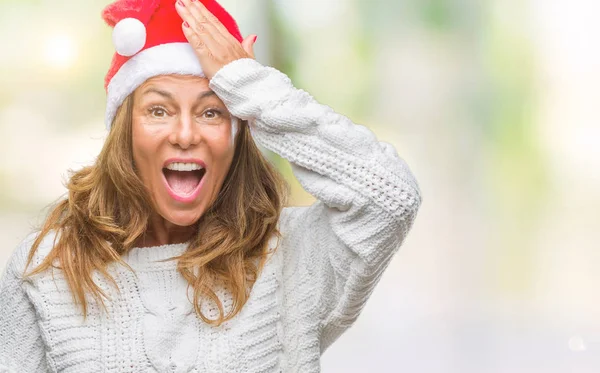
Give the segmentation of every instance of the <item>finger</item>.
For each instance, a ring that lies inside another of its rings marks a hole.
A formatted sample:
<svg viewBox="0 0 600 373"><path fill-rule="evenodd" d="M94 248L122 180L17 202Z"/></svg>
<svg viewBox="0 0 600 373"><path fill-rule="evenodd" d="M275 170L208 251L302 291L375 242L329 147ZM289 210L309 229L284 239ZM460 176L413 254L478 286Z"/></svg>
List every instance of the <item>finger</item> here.
<svg viewBox="0 0 600 373"><path fill-rule="evenodd" d="M188 40L190 44L196 52L210 57L214 57L214 51L218 50L218 44L210 34L205 32L203 33L199 33L185 20L182 27L184 34Z"/></svg>
<svg viewBox="0 0 600 373"><path fill-rule="evenodd" d="M189 7L185 6L180 0L177 3L177 10L181 17L184 21L182 25L183 32L190 42L191 45L200 52L205 52L207 48L211 51L217 51L220 43L214 38L214 31L210 32L204 25L200 25L191 13Z"/></svg>
<svg viewBox="0 0 600 373"><path fill-rule="evenodd" d="M190 0L178 0L176 3L176 8L179 14L183 20L187 22L194 31L199 34L203 34L210 31L207 29L208 23L206 17L202 17L198 12L198 10L193 8L191 4Z"/></svg>
<svg viewBox="0 0 600 373"><path fill-rule="evenodd" d="M242 46L247 53L253 58L255 58L253 47L256 40L256 35L252 35L245 38L242 42Z"/></svg>
<svg viewBox="0 0 600 373"><path fill-rule="evenodd" d="M226 40L226 38L229 33L228 31L217 18L214 14L207 9L200 0L181 0L190 14L196 21L198 30L206 29L209 32L213 33L214 40Z"/></svg>
<svg viewBox="0 0 600 373"><path fill-rule="evenodd" d="M207 18L208 22L220 33L223 38L234 40L239 43L239 42L231 33L219 19L199 0L192 0L192 7L196 9Z"/></svg>

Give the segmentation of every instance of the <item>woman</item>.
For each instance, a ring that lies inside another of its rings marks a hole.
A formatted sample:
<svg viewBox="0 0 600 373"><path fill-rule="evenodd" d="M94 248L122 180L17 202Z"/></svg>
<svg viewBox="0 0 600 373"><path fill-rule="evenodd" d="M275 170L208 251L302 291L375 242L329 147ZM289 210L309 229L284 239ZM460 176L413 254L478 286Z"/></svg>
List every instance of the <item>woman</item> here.
<svg viewBox="0 0 600 373"><path fill-rule="evenodd" d="M355 321L380 277L411 228L421 202L419 187L408 167L390 144L379 142L371 131L315 101L309 94L294 87L286 75L253 59L253 37L243 39L233 18L213 0L194 1L122 0L107 6L102 16L114 28L113 39L117 51L106 79L108 137L95 164L71 175L68 198L56 205L39 231L28 236L11 256L0 283L0 372L319 372L321 354ZM318 200L309 207L284 207L287 192L284 182L257 149L254 141L288 159L300 184Z"/></svg>

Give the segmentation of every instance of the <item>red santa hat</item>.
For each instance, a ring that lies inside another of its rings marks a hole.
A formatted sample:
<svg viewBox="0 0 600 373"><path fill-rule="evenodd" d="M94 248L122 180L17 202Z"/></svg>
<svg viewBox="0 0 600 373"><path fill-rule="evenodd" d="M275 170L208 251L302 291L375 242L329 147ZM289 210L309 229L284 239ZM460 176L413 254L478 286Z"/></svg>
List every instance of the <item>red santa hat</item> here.
<svg viewBox="0 0 600 373"><path fill-rule="evenodd" d="M205 76L197 57L182 31L182 20L175 8L175 0L118 0L103 9L102 17L109 26L113 27L112 39L116 51L105 79L105 87L107 94L107 102L105 118L106 126L109 130L117 110L127 96L148 79L154 76L165 74L175 74ZM233 36L241 43L243 39L236 22L228 12L214 0L200 0L209 11L214 14Z"/></svg>

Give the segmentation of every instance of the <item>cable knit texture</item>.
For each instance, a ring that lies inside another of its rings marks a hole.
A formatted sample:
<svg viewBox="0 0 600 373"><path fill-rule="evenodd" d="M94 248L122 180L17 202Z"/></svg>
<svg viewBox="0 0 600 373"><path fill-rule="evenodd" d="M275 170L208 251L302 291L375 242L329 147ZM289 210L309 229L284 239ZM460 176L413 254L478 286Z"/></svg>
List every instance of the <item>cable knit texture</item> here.
<svg viewBox="0 0 600 373"><path fill-rule="evenodd" d="M209 83L234 116L251 121L252 135L257 143L287 159L303 188L318 200L309 207L285 207L278 223L283 237L269 240L269 259L253 288L248 302L237 316L219 327L207 326L196 315L190 302L192 291L176 270L176 262L159 263L155 261L177 255L186 250L186 243L133 249L123 257L134 269L137 276L113 262L108 269L118 282L120 294L95 272L94 279L112 298L107 303L109 313L104 313L91 296L88 320L83 322L81 311L73 302L60 269L24 281L22 275L26 257L37 232L30 235L13 251L0 283L0 372L228 372L320 372L320 355L356 320L385 269L409 232L421 203L419 186L405 162L390 144L378 141L371 131L317 102L305 91L295 88L286 74L248 58L231 62L218 72ZM53 235L48 235L33 259L37 266L52 247ZM231 299L225 290L217 289L227 311L231 306ZM215 317L218 310L208 305L203 305L206 316Z"/></svg>

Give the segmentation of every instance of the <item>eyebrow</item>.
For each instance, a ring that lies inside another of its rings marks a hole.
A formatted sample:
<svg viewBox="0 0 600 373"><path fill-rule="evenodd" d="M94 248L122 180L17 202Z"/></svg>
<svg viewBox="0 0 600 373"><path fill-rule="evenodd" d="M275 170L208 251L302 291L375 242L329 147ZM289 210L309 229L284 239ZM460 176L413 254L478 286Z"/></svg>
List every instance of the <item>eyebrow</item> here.
<svg viewBox="0 0 600 373"><path fill-rule="evenodd" d="M151 87L144 91L143 95L145 95L151 93L155 93L164 97L168 99L173 99L173 95L171 93L155 88ZM212 90L209 90L203 92L198 95L197 100L198 101L199 101L209 96L213 96L217 94Z"/></svg>

